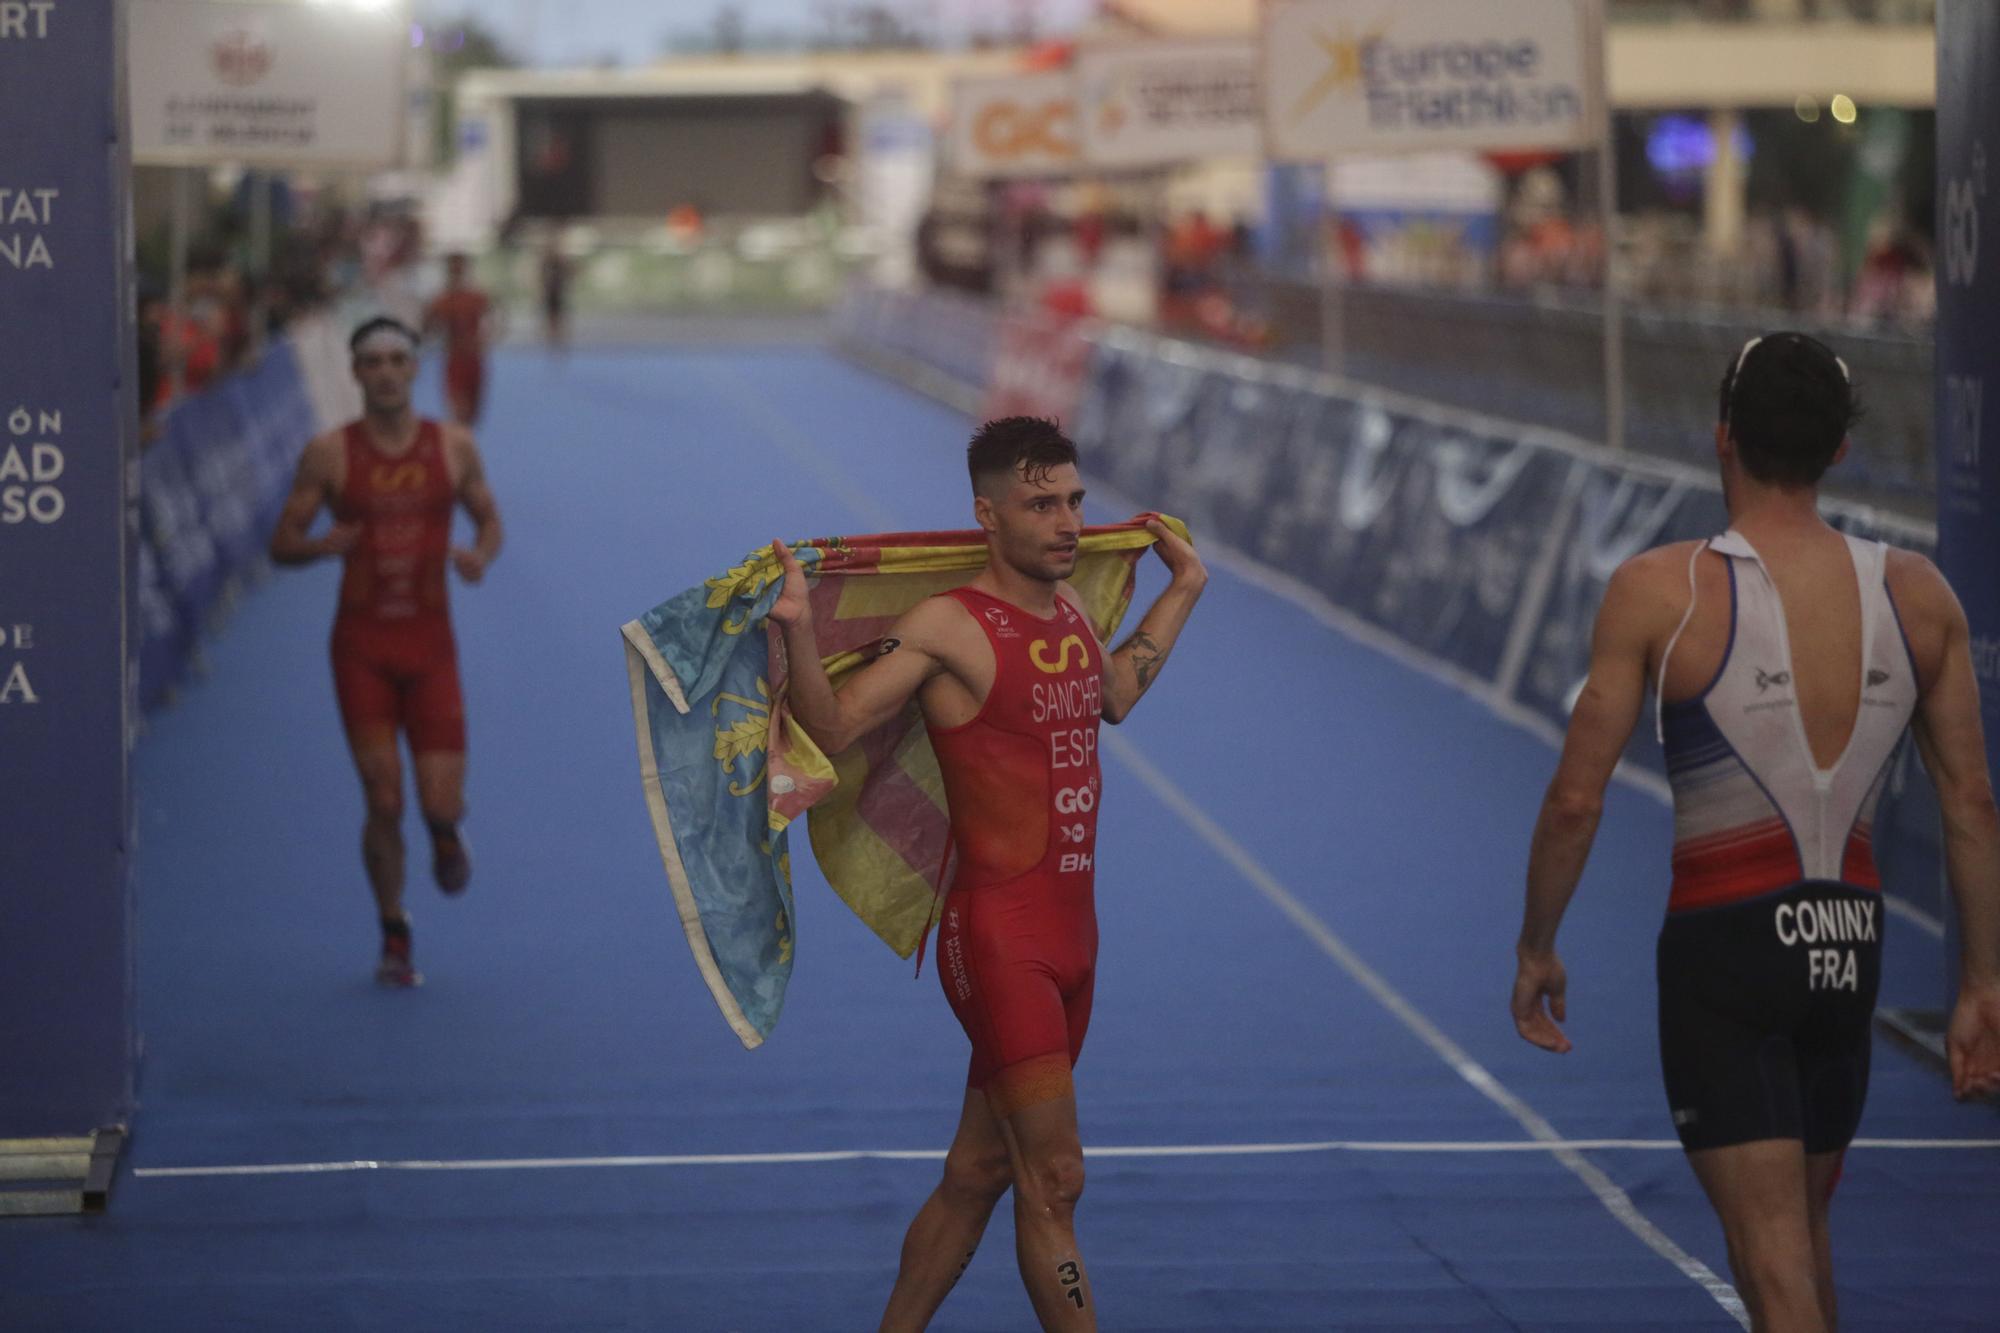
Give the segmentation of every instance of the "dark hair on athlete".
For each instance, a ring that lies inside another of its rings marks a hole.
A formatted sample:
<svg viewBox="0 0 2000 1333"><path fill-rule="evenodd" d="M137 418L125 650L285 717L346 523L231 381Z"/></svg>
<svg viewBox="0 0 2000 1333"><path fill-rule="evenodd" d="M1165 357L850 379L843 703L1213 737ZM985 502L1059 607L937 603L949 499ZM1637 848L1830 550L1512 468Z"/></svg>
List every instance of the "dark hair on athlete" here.
<svg viewBox="0 0 2000 1333"><path fill-rule="evenodd" d="M1751 342L1733 359L1720 384L1719 417L1735 444L1744 469L1758 481L1787 488L1817 485L1862 412L1844 363L1826 345L1800 332L1773 332Z"/></svg>
<svg viewBox="0 0 2000 1333"><path fill-rule="evenodd" d="M414 346L421 342L419 334L401 321L389 316L376 316L364 321L353 330L349 341L350 353L358 353L359 344L372 334L384 328L393 330L407 337Z"/></svg>
<svg viewBox="0 0 2000 1333"><path fill-rule="evenodd" d="M1079 462L1076 448L1053 420L1024 416L1011 416L987 421L975 431L967 451L968 471L976 494L999 478L1011 479L1019 471L1031 482L1044 480L1056 467Z"/></svg>

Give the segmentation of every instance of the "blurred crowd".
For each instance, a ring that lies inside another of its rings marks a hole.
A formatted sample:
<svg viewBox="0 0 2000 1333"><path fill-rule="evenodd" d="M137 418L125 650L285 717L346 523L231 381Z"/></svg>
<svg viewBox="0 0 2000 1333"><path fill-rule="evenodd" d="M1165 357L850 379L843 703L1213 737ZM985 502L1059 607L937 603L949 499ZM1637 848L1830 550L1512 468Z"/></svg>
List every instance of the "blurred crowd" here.
<svg viewBox="0 0 2000 1333"><path fill-rule="evenodd" d="M383 305L401 307L417 302L414 275L423 254L423 231L414 213L407 205L287 199L272 223L268 263L258 266L252 253L247 212L239 197L203 212L189 243L179 306L172 299L168 240L157 230L139 250L136 290L137 371L142 443L156 437L161 416L178 398L199 392L256 358L264 342L302 315L329 307L351 292L370 291Z"/></svg>

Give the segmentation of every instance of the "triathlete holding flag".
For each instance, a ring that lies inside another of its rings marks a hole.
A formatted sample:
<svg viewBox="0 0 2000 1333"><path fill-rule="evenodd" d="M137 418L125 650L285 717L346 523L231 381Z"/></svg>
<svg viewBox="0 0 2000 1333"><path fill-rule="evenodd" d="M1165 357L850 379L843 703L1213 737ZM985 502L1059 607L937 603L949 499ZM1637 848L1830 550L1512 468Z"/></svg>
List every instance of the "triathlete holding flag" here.
<svg viewBox="0 0 2000 1333"><path fill-rule="evenodd" d="M784 630L793 714L824 752L836 754L917 699L944 779L958 861L939 927L938 975L973 1048L961 1119L939 1184L910 1226L882 1329L922 1329L963 1272L1001 1194L1014 1188L1018 1259L1029 1296L1044 1328L1095 1329L1095 1311L1072 1220L1085 1176L1071 1072L1090 1016L1097 943L1093 890L1096 817L1101 789L1097 751L1099 717L1118 724L1154 681L1205 585L1206 571L1194 548L1156 521L1148 526L1172 581L1122 646L1107 654L1065 580L1077 565L1083 496L1074 447L1051 422L1012 416L981 426L967 450L976 519L988 538L988 565L970 584L919 604L895 623L881 655L834 690L821 666L802 568L780 542L786 585L769 615Z"/></svg>

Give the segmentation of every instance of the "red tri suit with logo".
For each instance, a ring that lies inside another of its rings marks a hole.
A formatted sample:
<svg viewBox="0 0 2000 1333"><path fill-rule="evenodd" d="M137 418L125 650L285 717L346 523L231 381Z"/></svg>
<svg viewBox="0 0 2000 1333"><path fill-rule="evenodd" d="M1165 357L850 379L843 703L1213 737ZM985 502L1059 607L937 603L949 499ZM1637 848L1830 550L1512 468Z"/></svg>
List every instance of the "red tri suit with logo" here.
<svg viewBox="0 0 2000 1333"><path fill-rule="evenodd" d="M333 510L338 521L360 525L358 540L346 556L331 647L336 693L349 735L405 730L413 752L465 750L463 709L445 575L455 495L439 423L422 419L410 450L394 456L379 450L364 422L351 422L344 431L346 478Z"/></svg>
<svg viewBox="0 0 2000 1333"><path fill-rule="evenodd" d="M995 681L979 713L961 727L929 730L944 782L958 861L938 933L938 972L949 1002L973 1045L968 1085L985 1090L1001 1115L1059 1096L1068 1089L1091 1013L1098 935L1094 904L1094 863L1101 782L1097 748L1102 704L1103 662L1091 628L1072 604L1061 598L1054 618L1042 619L970 587L949 592L980 624L995 655Z"/></svg>

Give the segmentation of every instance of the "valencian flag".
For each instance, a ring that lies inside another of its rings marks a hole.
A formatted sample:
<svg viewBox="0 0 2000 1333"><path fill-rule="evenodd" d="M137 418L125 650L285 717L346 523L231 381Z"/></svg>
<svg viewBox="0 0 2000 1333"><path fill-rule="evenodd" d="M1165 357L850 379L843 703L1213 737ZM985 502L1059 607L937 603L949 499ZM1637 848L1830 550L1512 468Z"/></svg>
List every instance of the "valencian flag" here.
<svg viewBox="0 0 2000 1333"><path fill-rule="evenodd" d="M947 867L948 823L941 777L916 702L839 755L826 756L788 713L782 633L765 619L781 588L782 568L768 545L725 573L671 599L622 627L645 795L675 902L696 961L723 1015L747 1048L759 1045L777 1023L794 957L793 910L787 830L807 810L814 856L841 899L897 954L908 958L925 935ZM801 542L794 552L807 574L817 639L833 684L874 658L895 619L924 599L970 581L987 563L985 535L973 531L876 535ZM1138 558L1153 541L1144 515L1123 524L1085 529L1071 584L1101 639L1110 640L1130 604ZM1184 525L1166 517L1168 529L1185 537Z"/></svg>

